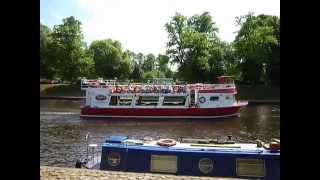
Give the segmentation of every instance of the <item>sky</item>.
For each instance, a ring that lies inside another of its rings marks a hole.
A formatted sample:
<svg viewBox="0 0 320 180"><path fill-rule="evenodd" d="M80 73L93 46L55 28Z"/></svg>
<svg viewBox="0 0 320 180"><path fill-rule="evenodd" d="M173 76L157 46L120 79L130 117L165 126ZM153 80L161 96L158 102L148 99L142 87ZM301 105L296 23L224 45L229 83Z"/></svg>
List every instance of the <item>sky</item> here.
<svg viewBox="0 0 320 180"><path fill-rule="evenodd" d="M152 53L156 55L160 53L165 54L168 35L164 26L170 19L177 12L189 17L196 14L201 14L206 11L210 13L219 30L218 36L223 40L229 42L233 41L239 28L235 22L235 18L246 14L251 11L256 15L260 14L275 15L280 17L280 0L40 0L40 22L46 25L52 29L54 25L61 24L63 18L73 16L82 23L82 31L84 35L84 39L89 45L93 40L111 39L120 41L124 49L128 49L136 53L142 52L144 54Z"/></svg>

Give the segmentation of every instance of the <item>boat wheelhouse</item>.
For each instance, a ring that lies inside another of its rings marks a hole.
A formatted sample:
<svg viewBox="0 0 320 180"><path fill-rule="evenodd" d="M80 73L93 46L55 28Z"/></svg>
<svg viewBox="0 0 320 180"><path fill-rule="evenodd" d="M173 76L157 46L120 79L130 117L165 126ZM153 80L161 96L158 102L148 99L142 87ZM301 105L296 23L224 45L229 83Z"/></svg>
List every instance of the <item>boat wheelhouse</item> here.
<svg viewBox="0 0 320 180"><path fill-rule="evenodd" d="M86 92L86 97L85 104L81 109L81 117L95 117L118 118L213 118L234 116L238 116L242 107L246 106L248 102L241 102L236 100L236 96L237 91L234 82L230 76L222 76L218 78L218 84L205 84L201 83L191 84L174 84L171 79L157 79L152 82L144 83L136 83L120 84L115 80L104 80L102 79L92 80L82 79L80 88Z"/></svg>

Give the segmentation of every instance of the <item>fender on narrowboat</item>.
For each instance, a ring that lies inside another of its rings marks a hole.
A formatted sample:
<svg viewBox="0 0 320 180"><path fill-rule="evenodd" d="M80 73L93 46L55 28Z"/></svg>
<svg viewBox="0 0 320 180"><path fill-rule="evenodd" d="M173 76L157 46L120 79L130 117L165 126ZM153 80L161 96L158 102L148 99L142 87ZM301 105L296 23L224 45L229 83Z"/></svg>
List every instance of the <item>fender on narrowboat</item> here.
<svg viewBox="0 0 320 180"><path fill-rule="evenodd" d="M76 166L78 168L84 167L90 169L94 169L118 171L137 172L145 173L149 172L154 173L167 173L181 175L220 177L249 178L256 178L268 180L276 180L280 179L280 140L276 139L272 139L268 144L259 141L255 144L237 143L232 140L232 136L228 136L227 140L215 139L195 139L181 138L177 141L173 139L162 139L158 140L146 139L135 140L124 136L111 136L101 146L102 149L101 154L89 153L85 159L81 161L77 161ZM98 145L88 144L88 150L93 149Z"/></svg>

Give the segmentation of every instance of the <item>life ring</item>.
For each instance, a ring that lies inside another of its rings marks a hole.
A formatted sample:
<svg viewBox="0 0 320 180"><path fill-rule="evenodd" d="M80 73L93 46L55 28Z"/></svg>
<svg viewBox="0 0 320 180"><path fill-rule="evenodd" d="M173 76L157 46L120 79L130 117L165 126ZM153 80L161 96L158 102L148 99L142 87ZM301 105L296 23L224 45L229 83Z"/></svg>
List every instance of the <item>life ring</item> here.
<svg viewBox="0 0 320 180"><path fill-rule="evenodd" d="M272 142L269 144L264 144L263 147L268 150L275 151L280 150L280 143Z"/></svg>
<svg viewBox="0 0 320 180"><path fill-rule="evenodd" d="M199 100L200 104L201 103L207 102L206 101L205 97L200 97Z"/></svg>
<svg viewBox="0 0 320 180"><path fill-rule="evenodd" d="M169 147L172 146L176 145L176 141L172 139L160 139L157 143L158 145L163 146Z"/></svg>

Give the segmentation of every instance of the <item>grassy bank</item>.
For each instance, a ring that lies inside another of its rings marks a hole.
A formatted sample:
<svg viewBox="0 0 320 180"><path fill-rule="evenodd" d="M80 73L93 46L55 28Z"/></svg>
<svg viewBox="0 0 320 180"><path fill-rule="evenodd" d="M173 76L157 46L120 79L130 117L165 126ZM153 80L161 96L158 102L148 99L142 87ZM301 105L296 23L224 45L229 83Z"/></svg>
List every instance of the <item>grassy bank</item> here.
<svg viewBox="0 0 320 180"><path fill-rule="evenodd" d="M254 86L242 85L238 85L238 96L237 94L238 99L243 100L279 100L280 98L280 87L257 86L253 87ZM83 94L80 89L79 85L54 85L40 84L40 95L43 96L82 96Z"/></svg>
<svg viewBox="0 0 320 180"><path fill-rule="evenodd" d="M83 94L80 89L80 85L59 84L40 84L40 95L43 96L82 96Z"/></svg>

